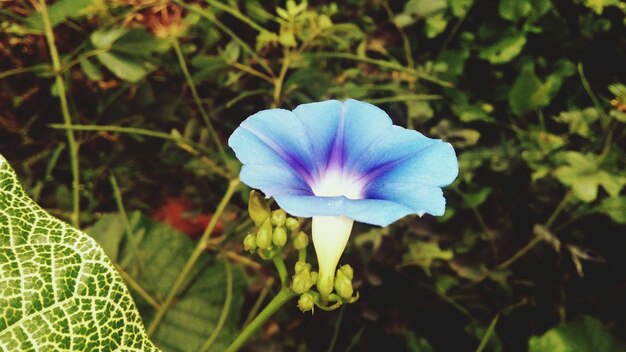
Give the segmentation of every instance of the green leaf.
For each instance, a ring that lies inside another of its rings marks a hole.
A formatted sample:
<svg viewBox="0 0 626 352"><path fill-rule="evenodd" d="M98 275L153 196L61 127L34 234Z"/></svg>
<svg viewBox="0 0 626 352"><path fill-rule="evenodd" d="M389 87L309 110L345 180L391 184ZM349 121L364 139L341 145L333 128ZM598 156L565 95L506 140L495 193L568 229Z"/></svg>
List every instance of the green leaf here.
<svg viewBox="0 0 626 352"><path fill-rule="evenodd" d="M523 67L520 73L516 79L512 87L508 97L510 107L513 113L517 115L522 115L537 108L545 106L547 104L545 100L544 86L535 73L533 64L529 63Z"/></svg>
<svg viewBox="0 0 626 352"><path fill-rule="evenodd" d="M559 115L555 117L555 120L559 122L564 123L569 125L569 132L573 134L577 134L583 137L590 137L590 125L598 119L598 114L596 109L592 107L589 107L583 110L578 110L563 112Z"/></svg>
<svg viewBox="0 0 626 352"><path fill-rule="evenodd" d="M131 29L115 40L111 44L111 49L118 53L123 53L135 57L142 57L146 58L155 53L164 53L170 50L171 46L170 42L156 37L147 31L142 29Z"/></svg>
<svg viewBox="0 0 626 352"><path fill-rule="evenodd" d="M619 0L584 0L584 4L589 8L594 11L597 15L601 15L603 12L605 7L613 6L617 6L620 3Z"/></svg>
<svg viewBox="0 0 626 352"><path fill-rule="evenodd" d="M149 72L142 62L137 59L124 55L112 53L113 52L106 52L104 53L100 53L96 55L97 59L108 69L119 78L129 82L136 83L145 77Z"/></svg>
<svg viewBox="0 0 626 352"><path fill-rule="evenodd" d="M415 265L420 266L428 270L431 266L433 261L438 259L447 261L452 259L454 256L453 250L442 250L437 242L427 242L419 241L410 244L408 252L404 255L403 259L404 265Z"/></svg>
<svg viewBox="0 0 626 352"><path fill-rule="evenodd" d="M83 12L92 2L92 0L61 0L49 6L48 13L50 18L51 26L54 27L62 23L68 18L76 18L82 16ZM36 12L27 18L25 22L26 26L31 29L43 31L44 29L41 14L40 12Z"/></svg>
<svg viewBox="0 0 626 352"><path fill-rule="evenodd" d="M621 224L626 224L626 196L619 197L612 197L603 199L600 205L596 210L607 215L614 221Z"/></svg>
<svg viewBox="0 0 626 352"><path fill-rule="evenodd" d="M128 29L122 27L109 30L99 30L92 33L90 37L91 42L96 48L101 49L108 49L112 47L113 43L123 36L128 33Z"/></svg>
<svg viewBox="0 0 626 352"><path fill-rule="evenodd" d="M238 59L240 54L240 46L234 42L229 42L226 46L224 50L220 53L220 55L225 62L229 64L233 64L233 63L237 62Z"/></svg>
<svg viewBox="0 0 626 352"><path fill-rule="evenodd" d="M474 2L474 0L450 0L450 5L451 11L454 16L458 18L463 18L472 6Z"/></svg>
<svg viewBox="0 0 626 352"><path fill-rule="evenodd" d="M503 64L509 62L520 54L526 43L526 37L522 34L516 34L518 35L505 36L489 47L482 49L479 55L480 58L488 60L491 64Z"/></svg>
<svg viewBox="0 0 626 352"><path fill-rule="evenodd" d="M460 105L455 104L451 106L452 110L459 118L462 122L485 121L493 121L494 119L490 116L488 111L494 107L488 104L482 104L478 103L473 105L458 104Z"/></svg>
<svg viewBox="0 0 626 352"><path fill-rule="evenodd" d="M393 18L393 20L394 24L399 28L403 28L412 25L416 20L410 14L406 13L401 13L397 15Z"/></svg>
<svg viewBox="0 0 626 352"><path fill-rule="evenodd" d="M604 352L617 352L626 351L626 347L610 334L600 321L594 318L587 316L582 316L575 320L547 331L545 334L539 337L535 336L531 337L529 341L529 352L544 352L548 351L561 352L581 352L585 351Z"/></svg>
<svg viewBox="0 0 626 352"><path fill-rule="evenodd" d="M410 0L405 5L404 11L394 17L393 21L397 27L402 28L410 25L423 18L427 18L431 16L440 15L442 11L446 9L448 6L447 0ZM445 23L442 25L442 19L435 19L431 24L431 30L427 29L427 36L430 31L432 36L431 38L435 36L437 29L443 27L445 30Z"/></svg>
<svg viewBox="0 0 626 352"><path fill-rule="evenodd" d="M500 0L498 8L500 17L507 20L516 21L522 18L526 17L530 14L532 10L532 6L528 0Z"/></svg>
<svg viewBox="0 0 626 352"><path fill-rule="evenodd" d="M568 165L562 166L556 169L554 174L559 181L564 184L571 187L574 195L581 200L585 202L593 202L597 197L597 190L600 185L612 196L617 196L626 183L626 177L612 174L599 168L596 161L597 157L591 154L583 154L576 152L570 151L565 153L565 159Z"/></svg>
<svg viewBox="0 0 626 352"><path fill-rule="evenodd" d="M197 69L194 73L192 77L194 82L201 82L205 80L214 81L218 81L222 77L224 72L227 72L228 65L223 58L216 56L202 55L198 55L191 59L192 66Z"/></svg>
<svg viewBox="0 0 626 352"><path fill-rule="evenodd" d="M548 76L544 83L536 76L533 63L529 62L525 64L513 85L509 93L509 104L513 113L517 115L522 115L533 110L542 108L548 105L559 90L565 78L571 76L575 71L574 66L570 61L564 60L558 60L555 65L555 71Z"/></svg>
<svg viewBox="0 0 626 352"><path fill-rule="evenodd" d="M153 336L154 343L165 351L197 351L213 332L216 327L226 300L227 280L226 268L223 261L216 262L215 257L205 253L201 257L191 273L183 291L169 309ZM127 244L121 243L119 261L127 264L122 268L154 299L166 296L195 247L195 243L185 235L169 226L152 220L136 212L129 214L133 234L142 234L137 253ZM233 268L231 303L227 319L210 350L223 351L234 339L239 329L238 323L244 295L245 283L242 272ZM156 309L145 299L137 294L136 300L145 321L151 321ZM103 227L112 219L102 219ZM110 215L115 218L121 223L120 215Z"/></svg>
<svg viewBox="0 0 626 352"><path fill-rule="evenodd" d="M133 350L158 351L146 336L139 314L132 299L118 273L103 251L92 238L49 215L27 196L19 184L15 173L0 154L0 345L6 351L24 351L29 350L50 351L54 350L93 351Z"/></svg>
<svg viewBox="0 0 626 352"><path fill-rule="evenodd" d="M548 12L552 7L550 0L501 0L498 9L501 18L515 22L525 18L531 18L533 21L538 19Z"/></svg>
<svg viewBox="0 0 626 352"><path fill-rule="evenodd" d="M493 190L489 187L483 187L479 189L480 190L465 193L463 198L467 206L474 209L478 207L486 201Z"/></svg>
<svg viewBox="0 0 626 352"><path fill-rule="evenodd" d="M448 7L447 0L409 0L405 5L404 13L412 14L412 16L421 18L430 16L443 10Z"/></svg>
<svg viewBox="0 0 626 352"><path fill-rule="evenodd" d="M435 14L437 15L430 16L426 18L425 32L427 38L433 38L437 36L442 33L445 29L448 22L446 18L441 14Z"/></svg>
<svg viewBox="0 0 626 352"><path fill-rule="evenodd" d="M103 79L102 73L98 67L94 64L87 58L84 59L80 61L80 66L81 68L85 73L88 78L93 81L99 81Z"/></svg>

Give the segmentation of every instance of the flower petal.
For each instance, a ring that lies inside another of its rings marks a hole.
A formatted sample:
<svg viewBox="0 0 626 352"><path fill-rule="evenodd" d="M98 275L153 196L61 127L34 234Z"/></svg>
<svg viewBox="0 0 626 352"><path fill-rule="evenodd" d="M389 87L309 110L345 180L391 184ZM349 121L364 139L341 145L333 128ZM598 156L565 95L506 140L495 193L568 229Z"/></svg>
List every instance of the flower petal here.
<svg viewBox="0 0 626 352"><path fill-rule="evenodd" d="M416 142L413 147L400 142L397 147L381 148L377 154L382 154L381 160L388 159L370 170L364 176L368 178L368 184L373 185L383 183L414 183L442 187L451 184L458 174L458 162L453 147L448 143L421 136L422 142ZM372 162L371 166L377 164Z"/></svg>
<svg viewBox="0 0 626 352"><path fill-rule="evenodd" d="M366 198L387 200L400 203L412 209L416 213L428 213L434 215L442 215L445 211L445 199L440 188L453 182L458 173L457 158L451 145L437 140L429 140L432 141L429 145L393 162L384 164L366 176L371 178L364 192ZM394 153L389 151L390 155Z"/></svg>
<svg viewBox="0 0 626 352"><path fill-rule="evenodd" d="M445 199L442 191L440 187L419 184L415 183L405 183L377 182L368 188L367 198L386 200L402 204L412 209L412 213L420 214L427 213L437 216L443 215L445 211Z"/></svg>
<svg viewBox="0 0 626 352"><path fill-rule="evenodd" d="M342 110L342 102L335 100L331 100L321 102L302 104L296 107L293 112L305 128L310 138L311 142L318 166L321 171L325 170L332 151L333 146L340 122Z"/></svg>
<svg viewBox="0 0 626 352"><path fill-rule="evenodd" d="M235 152L238 159L245 165L266 165L269 169L275 165L281 165L291 169L304 181L310 184L316 169L311 152L311 145L306 131L304 127L291 111L280 109L270 109L261 111L247 118L231 136L229 140L229 145Z"/></svg>
<svg viewBox="0 0 626 352"><path fill-rule="evenodd" d="M399 219L409 214L416 212L408 206L392 201L379 199L349 199L343 196L333 197L324 197L300 195L275 195L274 197L280 207L292 215L301 217L324 216L344 216L365 223L382 226L386 226Z"/></svg>
<svg viewBox="0 0 626 352"><path fill-rule="evenodd" d="M385 111L371 104L351 99L347 99L343 104L343 111L344 121L342 141L345 152L343 162L344 170L351 170L363 158L363 154L368 148L372 144L392 126L392 121Z"/></svg>
<svg viewBox="0 0 626 352"><path fill-rule="evenodd" d="M311 187L288 167L279 164L271 165L263 165L252 164L243 166L240 172L240 180L252 188L262 190L266 197L271 197L278 194L312 195Z"/></svg>

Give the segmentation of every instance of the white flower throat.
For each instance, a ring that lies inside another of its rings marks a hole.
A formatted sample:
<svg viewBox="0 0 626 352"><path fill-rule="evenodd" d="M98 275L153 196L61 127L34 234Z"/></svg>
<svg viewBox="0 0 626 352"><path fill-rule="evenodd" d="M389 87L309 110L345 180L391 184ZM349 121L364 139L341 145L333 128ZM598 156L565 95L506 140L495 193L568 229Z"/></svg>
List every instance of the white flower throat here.
<svg viewBox="0 0 626 352"><path fill-rule="evenodd" d="M331 169L326 171L320 181L312 185L312 191L317 196L327 197L344 196L350 199L363 199L363 194L364 183L362 177L348 174L339 169Z"/></svg>

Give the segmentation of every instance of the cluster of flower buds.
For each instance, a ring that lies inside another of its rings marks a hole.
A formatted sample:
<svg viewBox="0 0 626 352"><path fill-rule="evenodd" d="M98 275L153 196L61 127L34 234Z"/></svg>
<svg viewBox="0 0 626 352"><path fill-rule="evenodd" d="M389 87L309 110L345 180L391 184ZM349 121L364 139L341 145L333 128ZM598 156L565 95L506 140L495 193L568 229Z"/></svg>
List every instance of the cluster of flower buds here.
<svg viewBox="0 0 626 352"><path fill-rule="evenodd" d="M352 282L353 278L353 268L349 265L343 265L337 271L334 280L334 292L328 295L327 300L318 292L312 289L313 285L317 279L318 273L311 270L310 264L298 261L295 267L296 273L293 278L291 287L294 293L301 294L298 303L298 307L302 312L313 311L316 306L324 310L330 311L338 308L343 304L355 302L358 298L358 294L353 297L354 291Z"/></svg>
<svg viewBox="0 0 626 352"><path fill-rule="evenodd" d="M358 294L353 297L354 291L352 281L354 276L352 266L344 265L337 269L333 280L324 294L319 292L318 272L312 270L312 266L307 261L307 248L310 243L310 236L300 230L300 223L297 218L288 217L285 211L281 209L271 211L266 201L259 193L252 191L250 195L249 206L249 214L257 228L256 233L250 233L243 240L244 249L252 253L256 252L264 259L277 259L288 240L288 231L291 235L293 247L298 251L298 260L295 264L290 288L292 292L300 296L298 302L299 309L304 312L313 311L316 306L324 310L333 310L346 303L352 303L358 299Z"/></svg>
<svg viewBox="0 0 626 352"><path fill-rule="evenodd" d="M254 252L258 252L261 257L265 259L270 259L276 255L286 244L288 239L288 235L287 231L295 232L300 226L299 221L294 218L288 217L285 211L281 209L270 211L269 205L258 192L253 191L250 193L249 208L249 214L258 229L256 233L250 233L244 239L243 243L245 251Z"/></svg>

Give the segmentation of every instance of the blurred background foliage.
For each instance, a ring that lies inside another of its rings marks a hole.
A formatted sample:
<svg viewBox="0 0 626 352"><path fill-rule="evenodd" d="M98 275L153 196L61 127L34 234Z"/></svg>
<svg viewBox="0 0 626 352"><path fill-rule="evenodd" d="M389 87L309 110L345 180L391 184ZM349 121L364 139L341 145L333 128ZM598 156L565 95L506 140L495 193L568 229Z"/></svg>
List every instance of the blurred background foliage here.
<svg viewBox="0 0 626 352"><path fill-rule="evenodd" d="M0 150L15 167L33 198L57 217L79 223L98 239L127 281L148 324L208 222L238 163L225 143L232 130L248 115L269 107L292 108L299 104L333 98L366 100L386 110L396 123L451 142L459 154L460 176L446 192L448 208L444 217L409 217L385 229L356 225L344 261L354 266L360 301L332 313L301 314L292 304L277 315L249 345L248 350L571 351L619 351L626 340L626 195L625 148L626 96L626 2L619 0L518 0L302 1L254 1L60 0L47 3L58 55L50 51L38 2L5 0L0 5ZM247 189L241 187L214 230L215 241L198 263L182 295L152 337L166 351L195 351L208 338L213 349L224 348L277 288L272 271L243 254L241 240L252 226L246 215ZM73 195L71 154L76 156L80 186ZM80 199L80 218L75 205L73 199Z"/></svg>

